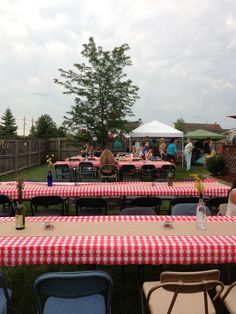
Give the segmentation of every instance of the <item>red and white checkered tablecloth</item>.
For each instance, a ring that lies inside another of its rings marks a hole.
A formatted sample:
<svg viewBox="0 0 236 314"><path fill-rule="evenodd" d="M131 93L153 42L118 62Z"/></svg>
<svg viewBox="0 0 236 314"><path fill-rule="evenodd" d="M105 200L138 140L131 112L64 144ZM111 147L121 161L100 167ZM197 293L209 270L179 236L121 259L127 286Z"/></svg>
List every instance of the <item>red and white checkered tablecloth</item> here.
<svg viewBox="0 0 236 314"><path fill-rule="evenodd" d="M107 236L59 236L19 237L0 237L0 265L10 266L27 265L82 264L117 265L134 264L206 264L236 263L236 236L170 236ZM126 221L162 221L170 218L175 224L179 221L194 221L195 217L140 216L107 216L103 217L28 217L26 221L26 226L28 221L64 221L70 223L70 221L85 221L89 223L93 223L93 221ZM236 217L208 217L208 221L219 221L223 223L232 222L236 222ZM8 220L12 220L15 218L1 218L1 221Z"/></svg>
<svg viewBox="0 0 236 314"><path fill-rule="evenodd" d="M168 186L166 182L104 182L66 183L55 183L52 187L48 187L46 183L29 182L25 182L23 193L23 199L30 199L35 196L58 195L64 197L107 197L138 196L198 196L198 193L194 185L194 182L183 182L174 182L173 186ZM206 180L204 183L204 197L211 197L226 196L230 187L214 180ZM16 182L0 182L0 194L6 194L12 199L17 199L17 195Z"/></svg>
<svg viewBox="0 0 236 314"><path fill-rule="evenodd" d="M171 165L171 163L167 161L159 160L161 161L146 161L140 160L140 161L122 160L124 161L119 161L117 165L116 165L118 169L120 169L122 165L134 165L136 169L140 169L143 165L154 165L156 169L157 168L161 168L164 165ZM66 160L64 161L58 161L54 163L54 167L56 165L67 165L71 168L75 168L79 167L80 163L85 161L81 160L81 161ZM94 167L99 168L100 166L100 161L98 160L89 160L87 161L92 163Z"/></svg>

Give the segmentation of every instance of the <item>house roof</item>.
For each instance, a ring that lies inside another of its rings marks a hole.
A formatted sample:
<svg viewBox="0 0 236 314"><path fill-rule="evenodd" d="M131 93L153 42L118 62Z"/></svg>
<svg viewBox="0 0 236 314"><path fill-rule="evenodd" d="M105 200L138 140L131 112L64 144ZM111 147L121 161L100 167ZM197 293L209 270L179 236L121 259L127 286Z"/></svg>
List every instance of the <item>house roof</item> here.
<svg viewBox="0 0 236 314"><path fill-rule="evenodd" d="M190 132L195 131L200 129L216 133L220 134L226 131L226 130L222 128L219 124L215 123L214 124L202 123L185 123L186 132Z"/></svg>

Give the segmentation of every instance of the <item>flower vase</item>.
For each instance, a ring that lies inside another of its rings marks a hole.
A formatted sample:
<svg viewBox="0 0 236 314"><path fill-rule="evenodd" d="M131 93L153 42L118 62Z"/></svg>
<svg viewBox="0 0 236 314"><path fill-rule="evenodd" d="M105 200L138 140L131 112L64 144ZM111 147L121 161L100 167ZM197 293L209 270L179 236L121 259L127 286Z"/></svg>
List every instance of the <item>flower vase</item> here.
<svg viewBox="0 0 236 314"><path fill-rule="evenodd" d="M200 193L199 201L197 205L196 214L196 225L197 229L206 229L206 207L203 199L203 195L201 194Z"/></svg>
<svg viewBox="0 0 236 314"><path fill-rule="evenodd" d="M48 186L52 186L53 184L53 178L51 170L48 170L47 180L47 184Z"/></svg>

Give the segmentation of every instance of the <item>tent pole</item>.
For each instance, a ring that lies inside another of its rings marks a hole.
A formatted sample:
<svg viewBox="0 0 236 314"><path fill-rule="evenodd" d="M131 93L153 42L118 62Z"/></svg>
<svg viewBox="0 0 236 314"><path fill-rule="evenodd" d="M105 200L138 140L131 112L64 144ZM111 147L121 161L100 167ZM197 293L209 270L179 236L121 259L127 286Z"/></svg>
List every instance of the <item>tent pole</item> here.
<svg viewBox="0 0 236 314"><path fill-rule="evenodd" d="M129 133L129 150L131 153L131 133Z"/></svg>
<svg viewBox="0 0 236 314"><path fill-rule="evenodd" d="M184 165L184 137L182 137L182 168Z"/></svg>

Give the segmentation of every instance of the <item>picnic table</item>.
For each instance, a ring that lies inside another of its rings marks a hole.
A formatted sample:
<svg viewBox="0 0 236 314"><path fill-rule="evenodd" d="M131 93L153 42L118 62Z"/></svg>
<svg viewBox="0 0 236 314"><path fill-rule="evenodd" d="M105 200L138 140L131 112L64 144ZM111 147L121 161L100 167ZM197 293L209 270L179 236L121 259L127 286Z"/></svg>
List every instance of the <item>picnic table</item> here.
<svg viewBox="0 0 236 314"><path fill-rule="evenodd" d="M15 230L15 223L14 218L0 218L0 266L40 265L75 264L118 265L137 265L182 264L219 264L236 262L236 237L235 233L236 217L207 217L207 227L204 231L196 229L195 217L172 216L98 216L88 217L27 217L25 230ZM174 229L168 230L162 227L165 220L172 220ZM54 230L45 230L43 225L45 221L53 222Z"/></svg>
<svg viewBox="0 0 236 314"><path fill-rule="evenodd" d="M78 182L74 183L70 182L55 182L52 186L48 187L46 182L26 182L24 184L23 195L23 199L28 200L32 199L35 196L45 196L56 195L67 198L82 197L115 197L138 196L164 196L165 198L179 196L198 196L198 193L195 187L195 182L191 181L184 181L174 182L172 186L168 186L167 182ZM211 179L207 179L203 181L204 183L204 197L226 197L230 188L230 187L215 180ZM18 197L18 193L15 180L10 182L0 182L0 194L8 195L12 200L16 200Z"/></svg>

